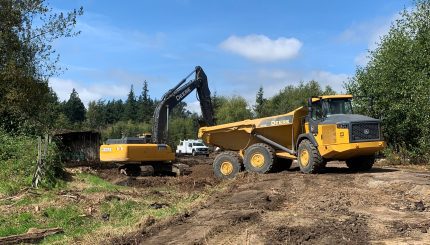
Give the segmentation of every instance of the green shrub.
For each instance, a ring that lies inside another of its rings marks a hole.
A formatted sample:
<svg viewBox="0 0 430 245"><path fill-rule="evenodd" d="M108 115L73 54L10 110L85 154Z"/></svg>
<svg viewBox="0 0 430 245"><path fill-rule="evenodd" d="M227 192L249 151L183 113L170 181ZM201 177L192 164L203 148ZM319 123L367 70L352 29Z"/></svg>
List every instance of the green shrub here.
<svg viewBox="0 0 430 245"><path fill-rule="evenodd" d="M34 137L19 135L12 135L0 130L0 167L2 171L0 171L0 194L9 195L13 195L23 188L31 186L34 173L36 169L37 153L37 139ZM45 167L45 174L40 185L47 188L51 188L56 186L58 182L58 178L62 173L62 167L58 152L55 143L49 144Z"/></svg>

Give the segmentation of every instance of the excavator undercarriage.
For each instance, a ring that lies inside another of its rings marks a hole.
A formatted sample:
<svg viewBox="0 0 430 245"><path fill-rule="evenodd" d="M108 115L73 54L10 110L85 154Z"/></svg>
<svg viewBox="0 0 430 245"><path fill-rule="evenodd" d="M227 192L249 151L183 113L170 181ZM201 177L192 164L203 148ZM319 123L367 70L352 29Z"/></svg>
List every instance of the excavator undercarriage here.
<svg viewBox="0 0 430 245"><path fill-rule="evenodd" d="M132 163L124 164L119 167L119 173L129 176L144 176L165 175L178 176L187 175L191 173L191 169L189 165L184 164L180 163L171 163L156 162L152 163Z"/></svg>

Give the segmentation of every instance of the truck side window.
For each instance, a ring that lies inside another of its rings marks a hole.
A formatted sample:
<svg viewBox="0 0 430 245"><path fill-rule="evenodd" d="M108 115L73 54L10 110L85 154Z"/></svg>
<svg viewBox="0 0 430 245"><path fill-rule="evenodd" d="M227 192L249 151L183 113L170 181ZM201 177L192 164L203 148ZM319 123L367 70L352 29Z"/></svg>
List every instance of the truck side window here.
<svg viewBox="0 0 430 245"><path fill-rule="evenodd" d="M192 147L192 144L190 143L189 142L188 147Z"/></svg>
<svg viewBox="0 0 430 245"><path fill-rule="evenodd" d="M314 120L318 120L322 118L323 114L322 105L321 101L319 101L312 104L312 119Z"/></svg>

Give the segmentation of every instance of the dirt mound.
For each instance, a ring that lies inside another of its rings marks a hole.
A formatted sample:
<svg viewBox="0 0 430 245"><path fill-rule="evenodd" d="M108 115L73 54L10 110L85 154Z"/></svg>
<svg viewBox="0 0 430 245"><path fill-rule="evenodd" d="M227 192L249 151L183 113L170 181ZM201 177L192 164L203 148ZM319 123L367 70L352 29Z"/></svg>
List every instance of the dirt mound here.
<svg viewBox="0 0 430 245"><path fill-rule="evenodd" d="M425 243L430 241L430 187L428 183L430 173L425 171L418 172L405 169L379 166L366 173L351 172L344 164L339 162L329 163L324 173L316 175L308 175L300 173L297 168L282 172L261 175L242 173L234 180L222 181L215 179L211 164L213 158L204 156L193 157L189 156L180 156L177 161L190 165L192 170L191 175L176 177L165 176L153 177L138 177L130 178L119 174L116 168L91 169L92 173L115 183L143 189L150 187L169 189L173 187L182 192L199 193L207 188L221 188L207 202L198 207L166 220L148 222L140 225L140 230L109 240L110 244L357 244L380 243ZM153 204L155 208L169 202L161 200ZM162 191L158 194L162 197Z"/></svg>
<svg viewBox="0 0 430 245"><path fill-rule="evenodd" d="M328 219L319 221L311 226L281 226L267 233L265 244L368 244L368 234L366 220L362 217L358 215L354 215L344 220Z"/></svg>
<svg viewBox="0 0 430 245"><path fill-rule="evenodd" d="M204 156L205 155L191 156L188 155L178 156L176 159L177 162L189 165L189 166L202 165L208 165L212 164L214 157L214 155L213 154L208 157Z"/></svg>
<svg viewBox="0 0 430 245"><path fill-rule="evenodd" d="M424 220L426 221L418 222L414 222L410 223L402 221L394 221L392 224L392 229L396 232L398 232L404 234L410 233L414 231L418 231L422 233L426 233L430 232L430 220Z"/></svg>

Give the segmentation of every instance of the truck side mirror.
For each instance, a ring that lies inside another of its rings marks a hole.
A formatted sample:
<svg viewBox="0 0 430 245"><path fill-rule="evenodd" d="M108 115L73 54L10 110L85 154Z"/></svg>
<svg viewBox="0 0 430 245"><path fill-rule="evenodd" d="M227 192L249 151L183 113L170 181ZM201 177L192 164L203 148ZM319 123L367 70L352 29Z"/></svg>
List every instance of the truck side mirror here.
<svg viewBox="0 0 430 245"><path fill-rule="evenodd" d="M312 112L312 98L308 98L308 103L307 104L309 116L311 116Z"/></svg>

